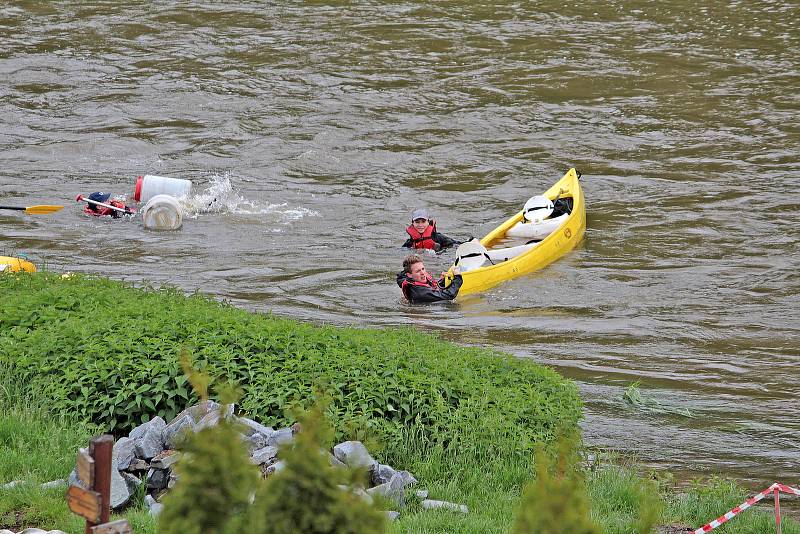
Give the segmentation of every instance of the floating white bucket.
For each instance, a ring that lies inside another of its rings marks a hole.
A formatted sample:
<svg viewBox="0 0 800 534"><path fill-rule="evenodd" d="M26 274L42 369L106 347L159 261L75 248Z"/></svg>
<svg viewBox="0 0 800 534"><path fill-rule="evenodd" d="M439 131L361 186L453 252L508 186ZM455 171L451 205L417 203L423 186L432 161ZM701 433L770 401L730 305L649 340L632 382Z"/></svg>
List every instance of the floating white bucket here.
<svg viewBox="0 0 800 534"><path fill-rule="evenodd" d="M188 180L151 175L146 175L137 177L133 198L136 202L147 202L155 196L164 194L177 198L182 198L188 196L190 192L192 183Z"/></svg>
<svg viewBox="0 0 800 534"><path fill-rule="evenodd" d="M182 209L178 201L175 197L164 194L154 196L150 199L141 211L142 220L145 228L157 230L176 230L182 226Z"/></svg>

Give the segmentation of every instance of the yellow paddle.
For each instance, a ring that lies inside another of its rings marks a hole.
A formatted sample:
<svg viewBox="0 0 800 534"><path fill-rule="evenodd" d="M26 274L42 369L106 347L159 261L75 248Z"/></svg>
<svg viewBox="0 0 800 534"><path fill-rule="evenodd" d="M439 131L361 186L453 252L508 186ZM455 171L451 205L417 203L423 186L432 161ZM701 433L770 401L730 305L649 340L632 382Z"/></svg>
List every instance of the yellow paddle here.
<svg viewBox="0 0 800 534"><path fill-rule="evenodd" d="M0 210L12 210L23 211L29 214L48 214L53 213L59 211L65 207L62 205L34 205L36 206L24 207L20 207L0 206Z"/></svg>

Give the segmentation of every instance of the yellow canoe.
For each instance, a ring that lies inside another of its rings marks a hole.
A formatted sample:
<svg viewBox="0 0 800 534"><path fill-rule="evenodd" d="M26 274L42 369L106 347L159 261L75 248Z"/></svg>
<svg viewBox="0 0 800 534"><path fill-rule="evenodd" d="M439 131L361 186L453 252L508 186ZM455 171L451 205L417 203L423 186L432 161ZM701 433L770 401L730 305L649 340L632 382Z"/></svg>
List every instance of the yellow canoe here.
<svg viewBox="0 0 800 534"><path fill-rule="evenodd" d="M16 257L0 256L0 273L5 272L17 272L21 271L28 272L35 272L36 268L34 264L28 261Z"/></svg>
<svg viewBox="0 0 800 534"><path fill-rule="evenodd" d="M586 225L585 199L579 180L580 174L573 168L543 194L552 200L572 198L572 211L559 226L540 242L522 254L507 260L487 265L462 273L463 283L458 295L474 293L486 290L503 282L543 268L575 248L584 236ZM508 230L523 220L523 210L520 211L482 238L480 242L491 253L492 246L500 246ZM446 282L447 286L452 278L448 275Z"/></svg>

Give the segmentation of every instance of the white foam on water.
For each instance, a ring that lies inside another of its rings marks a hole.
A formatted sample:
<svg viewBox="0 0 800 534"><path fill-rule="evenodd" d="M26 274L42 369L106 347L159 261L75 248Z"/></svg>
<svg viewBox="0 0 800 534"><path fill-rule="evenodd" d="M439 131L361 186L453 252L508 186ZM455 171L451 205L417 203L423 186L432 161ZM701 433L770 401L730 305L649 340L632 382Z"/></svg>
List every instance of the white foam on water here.
<svg viewBox="0 0 800 534"><path fill-rule="evenodd" d="M305 217L319 216L319 212L303 207L289 207L289 203L270 203L265 206L261 203L246 199L234 187L230 177L226 175L213 177L209 186L199 193L191 195L187 198L182 200L181 203L188 217L195 218L202 214L221 213L244 215L277 215L283 224L289 224Z"/></svg>
<svg viewBox="0 0 800 534"><path fill-rule="evenodd" d="M190 195L186 198L181 200L181 204L188 216L195 218L200 214L211 213L236 212L243 203L250 203L235 191L229 176L213 177L209 186L199 193Z"/></svg>

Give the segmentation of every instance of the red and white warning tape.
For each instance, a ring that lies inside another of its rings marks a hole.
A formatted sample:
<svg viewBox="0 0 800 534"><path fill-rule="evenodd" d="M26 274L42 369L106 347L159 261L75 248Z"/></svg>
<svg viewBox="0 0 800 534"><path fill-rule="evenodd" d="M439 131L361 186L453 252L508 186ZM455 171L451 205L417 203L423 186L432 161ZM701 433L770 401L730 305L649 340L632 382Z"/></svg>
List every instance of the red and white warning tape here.
<svg viewBox="0 0 800 534"><path fill-rule="evenodd" d="M780 483L775 483L768 488L757 494L740 505L733 508L722 516L699 528L693 531L693 534L702 534L710 531L718 527L759 501L771 493L775 493L776 517L776 523L780 525L780 514L777 493L782 492L800 496L800 490Z"/></svg>

